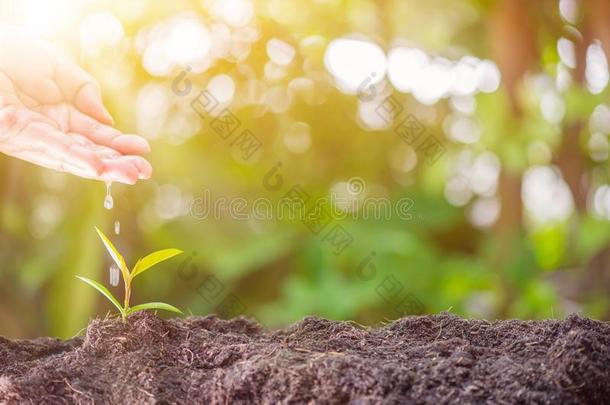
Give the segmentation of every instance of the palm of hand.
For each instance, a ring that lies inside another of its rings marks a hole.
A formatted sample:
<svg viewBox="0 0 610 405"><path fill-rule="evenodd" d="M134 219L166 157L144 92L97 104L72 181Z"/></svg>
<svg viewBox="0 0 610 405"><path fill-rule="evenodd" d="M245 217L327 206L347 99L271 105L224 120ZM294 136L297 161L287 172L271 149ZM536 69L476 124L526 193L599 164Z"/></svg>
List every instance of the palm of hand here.
<svg viewBox="0 0 610 405"><path fill-rule="evenodd" d="M150 177L152 169L147 161L136 154L147 148L140 138L133 135L124 135L112 128L99 123L67 104L61 103L32 109L23 105L9 104L0 109L0 150L7 154L47 168L71 173L81 177L101 180L107 182L118 182L133 184L138 180Z"/></svg>
<svg viewBox="0 0 610 405"><path fill-rule="evenodd" d="M37 40L27 37L21 32L0 27L0 46L3 50L3 57L0 61L0 152L19 158L44 167L67 172L83 177L110 182L134 183L139 179L149 178L152 171L150 164L139 155L149 152L148 143L141 137L134 135L125 135L106 124L112 124L112 119L102 104L100 91L95 80L74 63Z"/></svg>

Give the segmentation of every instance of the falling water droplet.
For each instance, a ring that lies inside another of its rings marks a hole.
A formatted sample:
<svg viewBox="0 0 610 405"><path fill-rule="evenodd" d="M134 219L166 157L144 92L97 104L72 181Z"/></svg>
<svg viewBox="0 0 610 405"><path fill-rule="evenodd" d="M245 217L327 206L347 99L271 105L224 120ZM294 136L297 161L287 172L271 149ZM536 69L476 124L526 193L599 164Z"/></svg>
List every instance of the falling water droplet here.
<svg viewBox="0 0 610 405"><path fill-rule="evenodd" d="M104 206L107 210L111 210L113 207L113 198L111 194L111 187L112 183L106 183L106 195L104 201Z"/></svg>
<svg viewBox="0 0 610 405"><path fill-rule="evenodd" d="M111 285L116 287L119 283L119 269L117 265L113 263L109 270L110 282Z"/></svg>
<svg viewBox="0 0 610 405"><path fill-rule="evenodd" d="M114 224L114 230L116 235L118 235L120 234L121 226L120 221L116 220Z"/></svg>

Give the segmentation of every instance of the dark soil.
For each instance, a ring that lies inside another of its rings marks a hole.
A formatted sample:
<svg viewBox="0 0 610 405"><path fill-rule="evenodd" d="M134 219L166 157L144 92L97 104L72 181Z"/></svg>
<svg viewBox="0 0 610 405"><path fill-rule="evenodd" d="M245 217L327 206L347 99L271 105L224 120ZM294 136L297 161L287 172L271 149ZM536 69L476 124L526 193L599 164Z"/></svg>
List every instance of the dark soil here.
<svg viewBox="0 0 610 405"><path fill-rule="evenodd" d="M150 314L140 313L132 316L127 325L115 320L95 320L89 326L84 337L63 341L46 338L26 341L12 341L0 338L0 404L106 403L117 404L209 403L224 404L247 403L392 403L538 403L543 404L610 403L610 324L573 315L562 321L502 321L494 323L464 319L448 314L404 318L376 329L365 329L350 323L308 318L284 330L268 331L252 321L241 318L225 321L213 316L165 321Z"/></svg>

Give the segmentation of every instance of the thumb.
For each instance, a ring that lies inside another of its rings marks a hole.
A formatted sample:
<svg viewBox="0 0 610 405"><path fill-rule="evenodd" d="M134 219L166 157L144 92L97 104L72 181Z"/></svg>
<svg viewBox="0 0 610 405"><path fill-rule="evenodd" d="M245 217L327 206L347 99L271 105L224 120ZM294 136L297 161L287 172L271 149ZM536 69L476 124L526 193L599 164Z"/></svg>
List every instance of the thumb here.
<svg viewBox="0 0 610 405"><path fill-rule="evenodd" d="M51 49L50 52L55 70L55 79L65 98L73 103L77 109L104 124L113 125L114 122L110 114L103 104L101 92L100 88L96 80L75 63L56 49Z"/></svg>
<svg viewBox="0 0 610 405"><path fill-rule="evenodd" d="M99 86L95 83L90 82L83 85L73 98L74 105L78 110L104 124L110 125L114 125L114 120L103 104L101 93Z"/></svg>

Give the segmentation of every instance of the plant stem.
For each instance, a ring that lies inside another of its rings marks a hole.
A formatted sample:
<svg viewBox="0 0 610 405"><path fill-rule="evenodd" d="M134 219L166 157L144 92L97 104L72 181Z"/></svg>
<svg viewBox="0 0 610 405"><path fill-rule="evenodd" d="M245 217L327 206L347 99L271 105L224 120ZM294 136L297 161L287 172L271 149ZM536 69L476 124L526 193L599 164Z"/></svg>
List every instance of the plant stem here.
<svg viewBox="0 0 610 405"><path fill-rule="evenodd" d="M127 278L129 279L124 280L125 289L124 306L124 312L125 314L128 310L130 305L131 289L131 279ZM126 315L123 315L123 320L125 323L126 317Z"/></svg>

